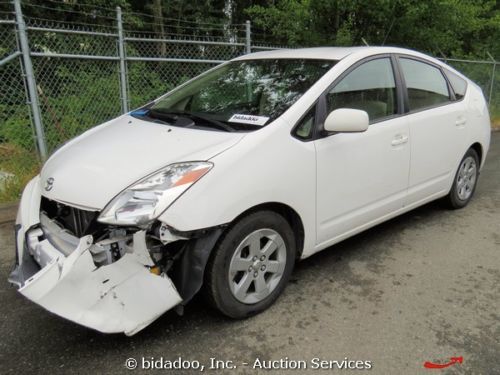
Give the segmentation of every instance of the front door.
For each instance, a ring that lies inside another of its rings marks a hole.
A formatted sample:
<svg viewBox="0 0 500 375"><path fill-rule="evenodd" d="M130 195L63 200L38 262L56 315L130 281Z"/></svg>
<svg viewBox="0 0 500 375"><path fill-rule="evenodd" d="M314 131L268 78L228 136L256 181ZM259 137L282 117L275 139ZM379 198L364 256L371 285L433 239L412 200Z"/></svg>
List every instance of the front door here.
<svg viewBox="0 0 500 375"><path fill-rule="evenodd" d="M338 133L325 136L315 141L317 158L317 244L321 247L352 234L402 208L408 185L410 158L409 129L406 117L398 115L402 110L398 98L402 95L397 88L391 57L381 57L364 62L342 78L330 91L325 94L327 113L339 108L352 108L364 110L369 114L370 126L366 132L358 133Z"/></svg>

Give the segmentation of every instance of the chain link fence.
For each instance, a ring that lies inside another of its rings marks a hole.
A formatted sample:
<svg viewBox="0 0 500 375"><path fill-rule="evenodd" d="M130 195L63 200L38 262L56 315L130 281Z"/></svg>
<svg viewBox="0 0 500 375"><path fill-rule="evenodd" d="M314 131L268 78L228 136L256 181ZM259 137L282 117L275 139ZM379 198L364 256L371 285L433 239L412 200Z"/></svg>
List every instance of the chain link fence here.
<svg viewBox="0 0 500 375"><path fill-rule="evenodd" d="M30 7L38 7L47 10L51 7L26 4L21 8L20 0L0 1L0 203L17 200L22 189L28 180L38 172L44 158L65 142L92 127L148 102L187 80L222 62L246 53L283 47L260 44L252 38L250 23L221 25L207 23L183 25L159 25L154 22L137 22L137 14L100 8L102 13L88 12L89 22L60 21L29 16ZM489 98L492 117L500 117L500 76L494 61L471 61L447 59L448 63L477 82ZM61 10L70 13L78 13L71 10Z"/></svg>
<svg viewBox="0 0 500 375"><path fill-rule="evenodd" d="M15 23L13 19L8 19L0 23L0 132L0 202L15 200L22 188L33 175L37 173L39 166L39 159L35 142L35 136L32 125L30 109L27 105L27 89L25 85L23 66L20 60L20 55L16 34Z"/></svg>
<svg viewBox="0 0 500 375"><path fill-rule="evenodd" d="M493 125L496 129L500 129L500 64L490 56L490 60L471 60L446 58L440 59L442 60L471 79L480 86L488 102Z"/></svg>

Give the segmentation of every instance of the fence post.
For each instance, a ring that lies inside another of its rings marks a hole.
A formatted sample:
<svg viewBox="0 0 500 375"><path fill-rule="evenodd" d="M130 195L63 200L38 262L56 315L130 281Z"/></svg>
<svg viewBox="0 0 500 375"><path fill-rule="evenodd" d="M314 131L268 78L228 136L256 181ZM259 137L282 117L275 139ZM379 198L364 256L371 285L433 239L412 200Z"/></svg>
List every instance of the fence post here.
<svg viewBox="0 0 500 375"><path fill-rule="evenodd" d="M120 64L120 79L121 97L122 113L128 112L127 80L126 71L125 51L123 31L122 14L121 9L118 5L116 8L117 19L118 35L119 58Z"/></svg>
<svg viewBox="0 0 500 375"><path fill-rule="evenodd" d="M491 104L491 101L493 93L495 77L496 63L496 61L492 55L488 52L486 52L487 54L493 62L492 74L490 83L490 87L488 101L488 105L490 108Z"/></svg>
<svg viewBox="0 0 500 375"><path fill-rule="evenodd" d="M249 20L247 20L246 23L246 34L245 53L247 54L251 53L251 24Z"/></svg>
<svg viewBox="0 0 500 375"><path fill-rule="evenodd" d="M20 0L14 0L15 13L20 45L26 77L30 104L33 117L33 121L35 129L36 139L39 153L42 160L47 159L47 151L46 142L40 110L36 83L30 54L30 50L28 40L26 29L26 25L23 18Z"/></svg>

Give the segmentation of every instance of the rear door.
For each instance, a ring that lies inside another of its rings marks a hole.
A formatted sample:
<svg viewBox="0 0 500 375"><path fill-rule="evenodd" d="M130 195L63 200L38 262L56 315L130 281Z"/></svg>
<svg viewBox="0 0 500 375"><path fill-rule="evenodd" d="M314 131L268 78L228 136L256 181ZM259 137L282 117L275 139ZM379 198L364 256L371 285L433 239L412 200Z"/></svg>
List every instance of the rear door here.
<svg viewBox="0 0 500 375"><path fill-rule="evenodd" d="M445 194L449 189L460 159L465 149L465 131L467 124L462 102L456 101L451 89L440 67L431 63L411 57L399 56L398 60L403 79L403 83L407 90L407 114L411 144L411 159L409 185L407 204L413 204Z"/></svg>
<svg viewBox="0 0 500 375"><path fill-rule="evenodd" d="M339 108L352 108L364 110L369 114L370 126L366 132L325 134L315 141L317 157L317 237L319 246L326 245L336 240L350 235L402 208L407 190L410 158L409 131L406 118L401 115L402 109L400 105L402 94L393 66L394 62L389 55L363 61L342 76L321 99L325 108L324 117L332 111Z"/></svg>

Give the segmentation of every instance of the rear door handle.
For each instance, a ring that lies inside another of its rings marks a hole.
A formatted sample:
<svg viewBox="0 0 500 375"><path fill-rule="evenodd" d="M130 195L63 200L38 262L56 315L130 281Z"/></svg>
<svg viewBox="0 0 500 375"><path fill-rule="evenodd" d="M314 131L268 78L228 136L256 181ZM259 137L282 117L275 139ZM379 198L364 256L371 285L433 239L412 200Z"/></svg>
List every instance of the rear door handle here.
<svg viewBox="0 0 500 375"><path fill-rule="evenodd" d="M409 137L406 135L399 134L395 136L391 143L392 146L396 146L404 144L408 142Z"/></svg>
<svg viewBox="0 0 500 375"><path fill-rule="evenodd" d="M455 121L455 125L458 127L465 126L466 122L466 118L462 117L459 118Z"/></svg>

